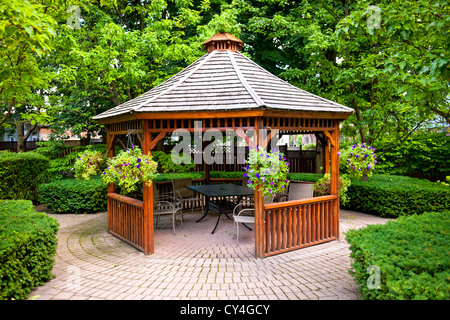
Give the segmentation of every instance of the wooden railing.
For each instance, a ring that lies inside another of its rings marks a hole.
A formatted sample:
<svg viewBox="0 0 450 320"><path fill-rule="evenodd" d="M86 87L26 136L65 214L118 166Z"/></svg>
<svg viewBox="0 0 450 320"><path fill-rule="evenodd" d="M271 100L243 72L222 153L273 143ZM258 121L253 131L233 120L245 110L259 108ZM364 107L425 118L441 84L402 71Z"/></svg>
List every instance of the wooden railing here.
<svg viewBox="0 0 450 320"><path fill-rule="evenodd" d="M273 203L264 205L264 252L265 257L337 239L339 230L337 206L338 197L334 195ZM144 206L142 201L114 193L108 193L108 231L115 236L142 251L144 247ZM241 184L242 179L211 179L210 184L223 183L232 183ZM160 192L171 191L171 182L155 183ZM188 209L192 206L199 207L204 203L204 198L199 196L198 200L188 204ZM193 184L203 184L203 179L193 180Z"/></svg>
<svg viewBox="0 0 450 320"><path fill-rule="evenodd" d="M133 246L139 250L144 251L144 232L143 228L144 224L143 222L144 216L143 201L138 200L115 193L108 193L108 231L115 236Z"/></svg>
<svg viewBox="0 0 450 320"><path fill-rule="evenodd" d="M326 196L268 204L264 205L265 213L265 256L269 256L325 242L333 240L338 237L338 219L336 209L337 196Z"/></svg>

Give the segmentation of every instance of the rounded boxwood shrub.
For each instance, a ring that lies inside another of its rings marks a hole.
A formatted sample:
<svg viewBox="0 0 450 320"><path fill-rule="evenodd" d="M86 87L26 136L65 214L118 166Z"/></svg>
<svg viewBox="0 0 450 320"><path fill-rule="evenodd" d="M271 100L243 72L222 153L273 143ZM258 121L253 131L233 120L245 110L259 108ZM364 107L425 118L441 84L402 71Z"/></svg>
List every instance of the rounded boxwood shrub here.
<svg viewBox="0 0 450 320"><path fill-rule="evenodd" d="M450 240L450 211L438 212L431 212L399 218L395 221L390 221L383 225L370 225L363 229L353 230L346 233L346 238L350 245L351 255L353 260L351 273L360 287L360 291L364 299L379 300L450 300L450 260L448 250L448 244ZM370 272L375 268L379 270L378 276Z"/></svg>
<svg viewBox="0 0 450 320"><path fill-rule="evenodd" d="M89 213L102 212L107 210L107 185L103 183L101 179L97 177L95 177L89 180L64 179L41 185L38 188L38 199L40 203L44 204L55 213L74 213L72 214Z"/></svg>
<svg viewBox="0 0 450 320"><path fill-rule="evenodd" d="M53 277L51 273L54 263L54 257L56 253L57 241L56 235L59 225L56 219L48 216L44 213L35 212L31 201L25 200L0 200L0 300L20 299L26 299L33 288L42 284Z"/></svg>
<svg viewBox="0 0 450 320"><path fill-rule="evenodd" d="M42 155L33 152L15 153L8 151L0 151L0 199L17 199L36 200L36 189L39 184L45 181L47 174L47 170L49 167L49 159Z"/></svg>

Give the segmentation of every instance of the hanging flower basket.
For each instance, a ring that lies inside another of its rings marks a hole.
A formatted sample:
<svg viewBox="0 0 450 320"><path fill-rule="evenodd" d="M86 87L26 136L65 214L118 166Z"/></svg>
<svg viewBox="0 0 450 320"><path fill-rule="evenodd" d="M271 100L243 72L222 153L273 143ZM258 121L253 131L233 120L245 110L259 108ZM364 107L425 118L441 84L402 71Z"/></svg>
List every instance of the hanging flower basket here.
<svg viewBox="0 0 450 320"><path fill-rule="evenodd" d="M72 169L75 178L79 180L84 179L89 181L91 176L95 176L101 174L104 167L107 159L106 155L96 150L89 149L79 154Z"/></svg>
<svg viewBox="0 0 450 320"><path fill-rule="evenodd" d="M133 147L125 151L121 151L117 156L108 159L107 166L102 175L102 180L106 183L115 183L126 192L130 193L137 190L139 185L144 183L148 186L150 186L155 178L158 174L157 170L158 164L152 160L152 157L148 155L144 155L139 147Z"/></svg>
<svg viewBox="0 0 450 320"><path fill-rule="evenodd" d="M372 175L375 169L377 162L377 157L375 153L375 149L373 147L366 145L363 142L360 146L356 144L340 153L338 153L342 164L342 169L350 174L354 178L360 180L363 176L367 179Z"/></svg>
<svg viewBox="0 0 450 320"><path fill-rule="evenodd" d="M268 152L263 148L257 147L255 148L249 148L249 154L245 169L244 177L248 179L248 187L255 190L259 184L261 186L260 190L265 198L269 198L277 193L286 193L289 181L287 178L287 174L289 171L289 164L283 154L276 150Z"/></svg>

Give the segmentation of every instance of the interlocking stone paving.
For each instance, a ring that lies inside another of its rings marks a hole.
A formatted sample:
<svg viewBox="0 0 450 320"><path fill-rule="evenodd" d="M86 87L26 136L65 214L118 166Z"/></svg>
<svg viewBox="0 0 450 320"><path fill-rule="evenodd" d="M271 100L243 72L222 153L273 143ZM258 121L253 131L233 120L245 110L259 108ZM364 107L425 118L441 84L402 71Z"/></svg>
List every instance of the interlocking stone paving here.
<svg viewBox="0 0 450 320"><path fill-rule="evenodd" d="M211 234L217 219L213 213L199 223L194 222L200 217L201 212L185 213L183 229L178 222L175 236L172 232L170 220L161 220L159 227L155 231L155 254L147 256L107 232L107 213L84 215L63 215L49 214L59 220L58 246L53 273L56 277L37 288L30 294L30 298L47 300L52 299L74 300L95 299L117 300L206 299L266 299L270 300L329 299L340 299L347 300L360 299L357 286L348 271L351 265L350 250L343 233L352 228L359 228L369 224L385 223L387 219L350 211L341 210L340 222L341 232L340 240L314 246L262 259L254 259L254 232L241 227L239 239L237 244L235 226L223 216L215 233Z"/></svg>

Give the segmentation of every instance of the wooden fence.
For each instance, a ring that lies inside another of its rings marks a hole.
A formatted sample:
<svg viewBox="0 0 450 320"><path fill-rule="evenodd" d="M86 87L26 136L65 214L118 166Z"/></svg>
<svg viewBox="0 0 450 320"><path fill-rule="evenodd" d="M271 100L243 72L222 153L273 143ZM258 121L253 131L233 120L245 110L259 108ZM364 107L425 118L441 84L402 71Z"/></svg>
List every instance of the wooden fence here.
<svg viewBox="0 0 450 320"><path fill-rule="evenodd" d="M209 167L210 171L241 172L245 166L244 162L248 155L248 149L242 147L236 148L232 152L230 147L225 147L222 153L214 154L214 162ZM280 151L285 155L289 163L289 171L292 173L316 173L316 150L287 150L287 147L280 147ZM205 164L196 164L196 172L205 171ZM193 149L192 157L194 153L195 153Z"/></svg>
<svg viewBox="0 0 450 320"><path fill-rule="evenodd" d="M8 150L12 152L17 152L17 141L1 141L0 144L0 151L3 150ZM25 144L25 151L31 151L37 148L36 141L26 141Z"/></svg>

